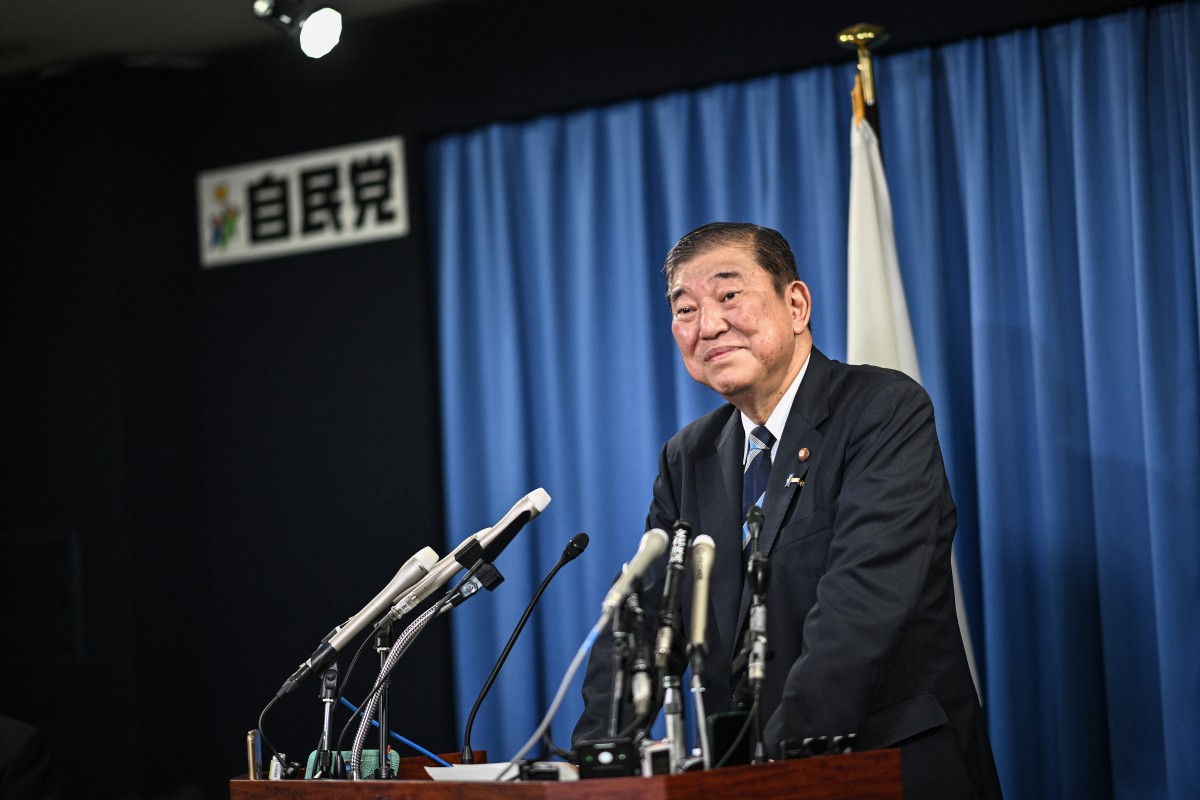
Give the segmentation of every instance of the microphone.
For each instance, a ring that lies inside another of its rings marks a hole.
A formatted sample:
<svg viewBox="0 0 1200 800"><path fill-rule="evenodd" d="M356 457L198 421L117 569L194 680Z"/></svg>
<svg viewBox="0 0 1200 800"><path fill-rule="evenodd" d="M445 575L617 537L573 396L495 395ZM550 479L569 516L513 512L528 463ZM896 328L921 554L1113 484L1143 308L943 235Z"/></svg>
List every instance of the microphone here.
<svg viewBox="0 0 1200 800"><path fill-rule="evenodd" d="M277 697L290 693L307 675L320 671L333 655L360 632L392 602L426 575L437 560L437 552L425 546L408 560L385 587L364 607L326 637L314 652L283 685L277 693Z"/></svg>
<svg viewBox="0 0 1200 800"><path fill-rule="evenodd" d="M655 666L663 674L667 672L674 646L674 636L677 625L676 607L683 575L689 535L692 529L691 524L684 520L678 520L675 525L675 530L664 580L663 600L660 608L655 651Z"/></svg>
<svg viewBox="0 0 1200 800"><path fill-rule="evenodd" d="M710 535L701 534L692 541L693 596L690 637L688 647L691 671L691 691L694 701L700 756L699 762L706 769L711 767L712 748L709 736L704 697L704 678L706 647L706 634L710 587L709 583L715 560L715 544Z"/></svg>
<svg viewBox="0 0 1200 800"><path fill-rule="evenodd" d="M602 602L602 612L609 614L614 613L629 592L634 582L643 575L652 563L666 551L669 541L667 534L661 529L656 528L646 532L640 541L638 549L634 557L626 566L623 572L610 589Z"/></svg>
<svg viewBox="0 0 1200 800"><path fill-rule="evenodd" d="M627 596L625 604L632 619L630 637L633 660L630 669L631 700L634 706L636 718L640 720L645 718L650 712L653 699L653 678L651 671L650 643L642 635L644 628L644 615L638 590L633 590Z"/></svg>
<svg viewBox="0 0 1200 800"><path fill-rule="evenodd" d="M760 596L765 593L769 576L769 570L766 557L759 549L759 543L764 517L762 510L758 505L754 505L747 514L746 523L750 535L749 548L749 557L747 565L747 582L752 596Z"/></svg>
<svg viewBox="0 0 1200 800"><path fill-rule="evenodd" d="M502 552L524 525L547 507L551 499L544 489L539 488L520 499L493 527L472 535L457 546L452 553L444 557L429 569L428 574L408 592L395 600L390 611L377 625L381 625L399 618L413 609L444 585L463 567L468 567L478 560L483 560L488 563Z"/></svg>
<svg viewBox="0 0 1200 800"><path fill-rule="evenodd" d="M706 632L710 590L710 581L715 559L715 543L711 536L702 533L692 541L693 596L689 648L691 655L691 667L694 681L703 674L706 643Z"/></svg>
<svg viewBox="0 0 1200 800"><path fill-rule="evenodd" d="M747 582L750 592L750 603L743 650L746 654L746 672L744 683L749 689L755 727L753 742L753 763L758 764L766 760L761 713L758 705L765 679L765 665L767 654L767 611L765 595L770 574L768 559L759 546L762 525L764 520L761 508L756 505L748 511L747 524L750 535L750 555L747 567ZM737 694L743 693L740 686Z"/></svg>
<svg viewBox="0 0 1200 800"><path fill-rule="evenodd" d="M519 500L484 536L487 541L484 542L482 559L490 564L508 545L525 524L541 513L550 503L551 498L543 488L538 488ZM586 546L586 536L584 536L584 543L579 552Z"/></svg>
<svg viewBox="0 0 1200 800"><path fill-rule="evenodd" d="M474 721L483 701L490 690L517 639L527 622L534 608L550 582L562 567L579 556L586 548L590 540L586 533L581 532L572 537L564 549L558 561L543 580L530 601L487 679L467 719L463 739L464 743L461 755L461 764L473 764L473 752L470 746L470 739Z"/></svg>
<svg viewBox="0 0 1200 800"><path fill-rule="evenodd" d="M659 623L655 653L655 665L660 675L667 747L672 772L677 771L676 766L686 757L686 734L683 717L683 704L681 692L681 666L675 656L674 635L678 624L676 606L679 601L679 587L683 576L688 536L691 531L691 524L679 519L675 524L675 532L664 579L663 598L659 613Z"/></svg>

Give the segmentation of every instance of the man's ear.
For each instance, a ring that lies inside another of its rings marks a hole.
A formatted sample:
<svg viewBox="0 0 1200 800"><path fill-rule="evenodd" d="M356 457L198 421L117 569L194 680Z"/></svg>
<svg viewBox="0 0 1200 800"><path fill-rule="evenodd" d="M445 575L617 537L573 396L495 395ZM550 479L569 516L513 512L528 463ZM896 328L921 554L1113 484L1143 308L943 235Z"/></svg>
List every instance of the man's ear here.
<svg viewBox="0 0 1200 800"><path fill-rule="evenodd" d="M796 280L792 282L788 287L786 296L790 305L793 325L793 333L797 335L804 332L808 327L811 311L811 294L809 289L803 281Z"/></svg>

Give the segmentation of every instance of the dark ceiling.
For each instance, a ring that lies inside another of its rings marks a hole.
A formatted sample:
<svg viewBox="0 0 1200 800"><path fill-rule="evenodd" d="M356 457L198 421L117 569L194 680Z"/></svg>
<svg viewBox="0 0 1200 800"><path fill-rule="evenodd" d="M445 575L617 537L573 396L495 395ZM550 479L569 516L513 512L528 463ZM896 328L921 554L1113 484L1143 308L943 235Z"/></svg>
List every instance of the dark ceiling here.
<svg viewBox="0 0 1200 800"><path fill-rule="evenodd" d="M502 38L490 47L508 47L508 57L519 60L527 50L575 44L587 47L646 48L677 55L682 69L702 60L712 64L710 72L742 75L798 67L847 57L833 41L837 30L856 22L883 23L891 32L893 50L1109 12L1137 4L1122 0L1022 0L1003 3L949 2L945 0L841 3L768 0L724 3L671 0L616 0L584 4L560 0L328 0L343 13L346 28L341 49L353 48L356 37L412 16L441 20L430 29L447 33L447 41L425 43L433 51L461 59L461 40L479 36ZM119 60L131 66L202 67L237 51L285 47L280 35L253 17L250 0L206 0L199 2L152 0L0 0L0 76L55 75L97 62ZM434 61L436 70L455 66Z"/></svg>
<svg viewBox="0 0 1200 800"><path fill-rule="evenodd" d="M253 16L251 0L0 0L0 75L46 71L56 73L77 64L107 58L125 58L199 65L214 55L240 47L266 44L281 36ZM347 25L361 25L381 14L387 14L438 0L330 0L329 4L342 10Z"/></svg>

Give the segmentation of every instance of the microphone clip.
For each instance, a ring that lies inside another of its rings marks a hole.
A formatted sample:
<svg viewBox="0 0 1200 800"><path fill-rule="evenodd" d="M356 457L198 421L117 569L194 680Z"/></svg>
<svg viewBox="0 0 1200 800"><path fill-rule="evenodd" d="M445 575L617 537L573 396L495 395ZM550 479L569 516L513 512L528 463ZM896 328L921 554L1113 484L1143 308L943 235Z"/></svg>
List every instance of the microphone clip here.
<svg viewBox="0 0 1200 800"><path fill-rule="evenodd" d="M504 581L504 577L494 565L484 560L475 571L475 578L479 580L483 588L488 591L492 591Z"/></svg>
<svg viewBox="0 0 1200 800"><path fill-rule="evenodd" d="M483 558L484 554L483 547L477 537L472 537L454 552L454 559L465 569L469 569Z"/></svg>
<svg viewBox="0 0 1200 800"><path fill-rule="evenodd" d="M504 581L504 577L495 566L484 561L478 561L470 570L467 577L457 586L448 593L450 597L447 604L442 607L440 613L445 613L458 606L483 589L490 591Z"/></svg>

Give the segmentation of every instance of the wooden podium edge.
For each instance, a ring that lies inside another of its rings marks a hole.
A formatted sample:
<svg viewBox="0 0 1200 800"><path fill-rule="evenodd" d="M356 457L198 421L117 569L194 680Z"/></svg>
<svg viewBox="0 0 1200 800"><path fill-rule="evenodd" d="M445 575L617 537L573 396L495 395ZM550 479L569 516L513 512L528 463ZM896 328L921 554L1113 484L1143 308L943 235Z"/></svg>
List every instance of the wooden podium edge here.
<svg viewBox="0 0 1200 800"><path fill-rule="evenodd" d="M251 781L241 777L230 781L230 800L424 800L609 800L615 796L635 800L760 800L764 797L781 800L902 800L900 752L893 749L813 758L667 776L611 778L561 782L551 781L511 782L435 782L426 778L383 781L300 780L284 781ZM424 766L434 763L425 757L402 759L401 775L422 774Z"/></svg>

